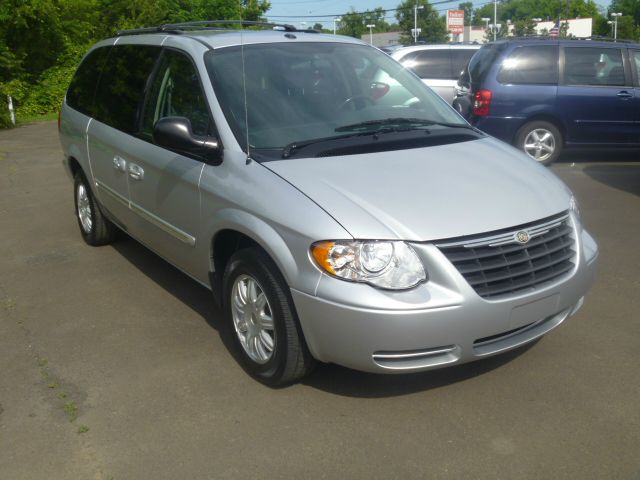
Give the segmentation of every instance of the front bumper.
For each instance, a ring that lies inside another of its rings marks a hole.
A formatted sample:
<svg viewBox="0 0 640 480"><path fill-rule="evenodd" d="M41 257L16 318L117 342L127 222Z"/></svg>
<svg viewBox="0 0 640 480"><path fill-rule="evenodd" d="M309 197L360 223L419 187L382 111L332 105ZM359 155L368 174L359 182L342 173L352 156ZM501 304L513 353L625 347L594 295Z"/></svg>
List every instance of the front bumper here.
<svg viewBox="0 0 640 480"><path fill-rule="evenodd" d="M577 263L574 270L559 281L524 294L498 300L486 300L476 294L457 270L435 246L428 244L413 245L429 272L429 282L409 291L401 292L382 291L366 285L346 282L323 274L315 296L292 289L293 298L307 343L315 358L363 371L389 373L411 372L467 362L510 350L538 338L557 326L581 307L585 294L593 282L598 252L596 243L586 231L582 230L577 235Z"/></svg>

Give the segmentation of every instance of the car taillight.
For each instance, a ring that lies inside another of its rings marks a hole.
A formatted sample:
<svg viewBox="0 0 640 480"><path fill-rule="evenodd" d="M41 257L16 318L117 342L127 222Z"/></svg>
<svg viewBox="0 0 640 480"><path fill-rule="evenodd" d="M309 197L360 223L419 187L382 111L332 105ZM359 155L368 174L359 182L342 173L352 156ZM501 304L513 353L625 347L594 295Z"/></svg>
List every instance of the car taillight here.
<svg viewBox="0 0 640 480"><path fill-rule="evenodd" d="M477 116L485 116L489 115L492 97L492 92L489 90L478 90L474 96L473 110L473 114Z"/></svg>

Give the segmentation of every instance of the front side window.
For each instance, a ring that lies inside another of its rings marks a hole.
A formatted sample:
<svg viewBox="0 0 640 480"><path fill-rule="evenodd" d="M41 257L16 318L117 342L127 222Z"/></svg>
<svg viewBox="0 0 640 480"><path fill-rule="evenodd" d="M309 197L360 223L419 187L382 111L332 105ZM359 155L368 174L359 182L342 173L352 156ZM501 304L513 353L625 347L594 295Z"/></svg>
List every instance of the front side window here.
<svg viewBox="0 0 640 480"><path fill-rule="evenodd" d="M525 46L514 49L503 61L500 72L498 76L498 81L503 84L550 84L555 85L558 81L558 46L546 45L548 46Z"/></svg>
<svg viewBox="0 0 640 480"><path fill-rule="evenodd" d="M565 50L565 83L569 85L594 85L625 86L625 78L621 48L596 48L590 47L586 48L568 47Z"/></svg>
<svg viewBox="0 0 640 480"><path fill-rule="evenodd" d="M95 118L104 123L124 132L132 134L137 133L137 129L140 107L144 96L146 84L160 51L160 47L137 45L124 45L113 47L102 74L97 90L95 102Z"/></svg>
<svg viewBox="0 0 640 480"><path fill-rule="evenodd" d="M174 116L185 117L190 120L193 133L199 136L206 136L210 134L210 119L206 101L195 66L185 54L171 50L165 50L159 67L149 90L147 103L144 108L142 123L142 134L150 138L155 124L160 118Z"/></svg>
<svg viewBox="0 0 640 480"><path fill-rule="evenodd" d="M468 126L443 100L429 89L413 74L382 52L366 46L339 43L301 42L293 44L260 44L221 48L206 54L205 59L217 98L238 141L245 148L247 138L252 149L282 149L293 143L338 136L364 134L386 128L410 130L413 126L431 124L434 130L451 127L433 126L434 123L447 123L462 127Z"/></svg>

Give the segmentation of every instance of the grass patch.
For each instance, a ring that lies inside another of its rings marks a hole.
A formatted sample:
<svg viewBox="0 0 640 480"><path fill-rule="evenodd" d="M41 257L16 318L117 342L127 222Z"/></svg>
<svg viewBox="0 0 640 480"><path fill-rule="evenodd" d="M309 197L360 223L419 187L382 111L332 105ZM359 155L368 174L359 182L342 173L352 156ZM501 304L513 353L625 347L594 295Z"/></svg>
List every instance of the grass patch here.
<svg viewBox="0 0 640 480"><path fill-rule="evenodd" d="M21 115L17 115L16 122L17 126L48 121L57 120L58 116L58 112L49 113L40 115L27 115L23 116Z"/></svg>
<svg viewBox="0 0 640 480"><path fill-rule="evenodd" d="M80 425L77 430L78 435L79 434L82 434L87 432L89 431L89 427L86 425Z"/></svg>
<svg viewBox="0 0 640 480"><path fill-rule="evenodd" d="M12 298L8 297L6 297L0 301L0 304L4 310L11 310L15 309L16 305L16 303Z"/></svg>
<svg viewBox="0 0 640 480"><path fill-rule="evenodd" d="M65 412L69 418L69 421L72 422L76 420L78 415L78 408L77 404L73 401L68 401L70 402L65 403L64 407L63 407Z"/></svg>
<svg viewBox="0 0 640 480"><path fill-rule="evenodd" d="M66 399L67 398L67 394L65 392L61 392L57 394L58 398L62 399Z"/></svg>

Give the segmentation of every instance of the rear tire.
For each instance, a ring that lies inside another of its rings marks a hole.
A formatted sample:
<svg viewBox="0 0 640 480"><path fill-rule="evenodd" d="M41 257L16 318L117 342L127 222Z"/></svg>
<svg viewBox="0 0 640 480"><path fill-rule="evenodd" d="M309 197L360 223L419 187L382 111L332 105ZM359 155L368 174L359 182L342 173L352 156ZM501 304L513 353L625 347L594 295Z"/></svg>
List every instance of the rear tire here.
<svg viewBox="0 0 640 480"><path fill-rule="evenodd" d="M267 254L258 249L251 248L237 251L228 262L223 279L223 294L225 323L235 355L242 367L253 377L270 387L279 387L293 383L310 373L316 363L307 348L288 287L275 264Z"/></svg>
<svg viewBox="0 0 640 480"><path fill-rule="evenodd" d="M115 240L117 233L117 227L112 223L103 215L86 178L82 171L78 171L75 175L74 180L74 190L75 210L81 234L84 241L91 246L99 246L109 244Z"/></svg>
<svg viewBox="0 0 640 480"><path fill-rule="evenodd" d="M555 161L559 156L563 147L563 140L562 135L559 130L554 124L544 121L532 121L520 128L516 136L516 147L521 150L531 158L543 165L549 165Z"/></svg>

